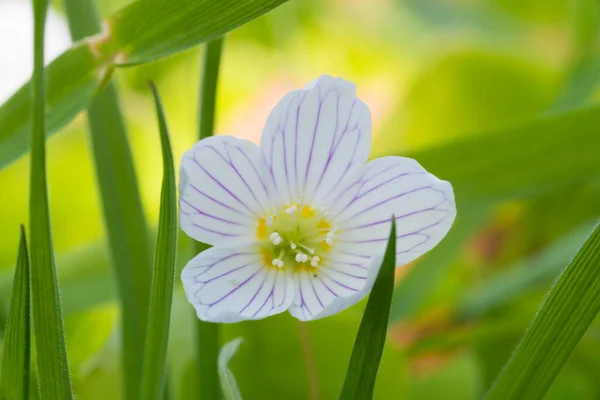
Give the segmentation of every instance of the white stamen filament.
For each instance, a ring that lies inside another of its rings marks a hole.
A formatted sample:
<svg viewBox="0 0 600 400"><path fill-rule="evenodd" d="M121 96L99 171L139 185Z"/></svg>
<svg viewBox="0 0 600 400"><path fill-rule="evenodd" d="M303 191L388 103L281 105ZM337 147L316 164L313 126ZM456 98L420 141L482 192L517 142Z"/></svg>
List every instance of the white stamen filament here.
<svg viewBox="0 0 600 400"><path fill-rule="evenodd" d="M302 244L298 244L297 246L301 248L311 254L314 254L314 249L308 247Z"/></svg>

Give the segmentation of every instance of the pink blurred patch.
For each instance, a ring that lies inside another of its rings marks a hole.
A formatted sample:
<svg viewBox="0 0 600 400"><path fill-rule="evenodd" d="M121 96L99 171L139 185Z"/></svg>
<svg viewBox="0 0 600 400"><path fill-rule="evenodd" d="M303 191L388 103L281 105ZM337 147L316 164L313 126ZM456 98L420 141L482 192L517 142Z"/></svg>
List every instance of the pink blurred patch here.
<svg viewBox="0 0 600 400"><path fill-rule="evenodd" d="M279 76L267 82L261 91L257 93L255 98L247 102L245 107L233 111L227 121L216 132L226 133L259 144L263 128L270 112L281 98L291 91L304 86L296 79L285 76ZM394 93L385 82L378 80L357 83L357 91L359 96L368 106L371 112L373 121L372 134L374 138L391 111L394 101Z"/></svg>

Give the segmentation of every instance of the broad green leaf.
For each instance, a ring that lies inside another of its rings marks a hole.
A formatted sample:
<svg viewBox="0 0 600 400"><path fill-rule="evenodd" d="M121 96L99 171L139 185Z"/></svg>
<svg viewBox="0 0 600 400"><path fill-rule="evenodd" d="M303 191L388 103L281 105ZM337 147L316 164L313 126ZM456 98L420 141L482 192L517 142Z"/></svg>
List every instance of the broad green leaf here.
<svg viewBox="0 0 600 400"><path fill-rule="evenodd" d="M117 91L110 82L93 100L87 113L96 169L103 207L103 211L115 274L118 285L122 314L122 343L125 392L127 398L134 398L138 390L141 379L142 361L149 304L149 291L151 279L151 248L148 229L144 215L123 116L119 109ZM100 32L100 23L92 0L64 0L72 38L75 41Z"/></svg>
<svg viewBox="0 0 600 400"><path fill-rule="evenodd" d="M40 391L44 397L54 399L71 399L72 395L70 375L65 346L63 324L52 243L47 187L45 141L46 123L45 119L44 54L44 35L45 19L48 5L46 0L33 0L34 18L34 67L32 79L31 146L29 217L31 222L30 235L31 259L31 283L33 314L36 343L37 367Z"/></svg>
<svg viewBox="0 0 600 400"><path fill-rule="evenodd" d="M486 207L479 210L468 210L465 214L459 213L455 225L444 240L413 267L409 271L400 281L395 288L390 317L391 322L410 318L420 309L436 284L442 279L445 272L455 257L459 253L461 246L466 240L483 222L488 213Z"/></svg>
<svg viewBox="0 0 600 400"><path fill-rule="evenodd" d="M25 233L22 225L21 232L19 250L14 278L13 290L4 338L0 376L0 399L17 400L29 398L30 354L31 339L30 324L30 293L29 270L29 261Z"/></svg>
<svg viewBox="0 0 600 400"><path fill-rule="evenodd" d="M597 225L594 231L563 272L554 286L513 354L487 394L485 398L491 400L498 399L506 400L515 399L541 399L544 395L579 341L600 310L600 225Z"/></svg>
<svg viewBox="0 0 600 400"><path fill-rule="evenodd" d="M161 192L161 201L154 269L153 273L148 326L144 358L140 398L145 400L160 399L163 395L166 373L166 361L172 300L173 296L174 275L177 246L177 234L178 230L177 215L177 208L175 176L173 160L166 122L161 102L155 87L151 84L152 91L156 105L156 109L159 126L163 159L163 182Z"/></svg>
<svg viewBox="0 0 600 400"><path fill-rule="evenodd" d="M200 398L220 398L219 376L217 367L219 354L219 324L198 320L194 312L193 317L196 322L196 344L198 352L196 359L198 376L196 377L200 390ZM206 44L202 65L199 110L199 141L214 134L214 126L218 80L223 43L224 39L220 38ZM196 256L210 246L200 242L196 242L194 247Z"/></svg>
<svg viewBox="0 0 600 400"><path fill-rule="evenodd" d="M364 314L356 339L342 390L339 398L343 400L352 399L372 399L376 380L384 348L394 285L394 276L396 253L396 229L395 218L392 217L391 229L385 254L366 307Z"/></svg>
<svg viewBox="0 0 600 400"><path fill-rule="evenodd" d="M222 36L227 32L269 11L287 0L199 0L153 1L151 8L146 0L138 0L105 20L103 33L81 41L47 67L48 85L48 134L54 133L87 107L95 92L110 79L115 66L145 63ZM27 133L29 129L29 111L30 107L28 84L0 108L0 168L5 167L27 151ZM76 25L77 33L87 33L88 29L98 27L94 23L88 27L83 20Z"/></svg>
<svg viewBox="0 0 600 400"><path fill-rule="evenodd" d="M548 282L555 277L569 261L589 235L596 224L596 220L585 223L568 232L537 255L518 262L514 265L507 268L501 273L482 284L466 291L457 304L456 313L459 318L472 318L484 315L504 304Z"/></svg>
<svg viewBox="0 0 600 400"><path fill-rule="evenodd" d="M600 179L600 163L596 162L597 155L600 151L600 138L595 127L600 125L600 107L591 107L554 116L541 118L536 121L492 134L480 135L409 154L435 175L451 182L454 188L457 204L463 209L496 201L533 195L566 184Z"/></svg>
<svg viewBox="0 0 600 400"><path fill-rule="evenodd" d="M242 400L242 397L236 382L235 378L228 365L230 361L236 353L243 340L242 338L238 338L229 342L222 348L218 358L218 371L222 390L225 400Z"/></svg>

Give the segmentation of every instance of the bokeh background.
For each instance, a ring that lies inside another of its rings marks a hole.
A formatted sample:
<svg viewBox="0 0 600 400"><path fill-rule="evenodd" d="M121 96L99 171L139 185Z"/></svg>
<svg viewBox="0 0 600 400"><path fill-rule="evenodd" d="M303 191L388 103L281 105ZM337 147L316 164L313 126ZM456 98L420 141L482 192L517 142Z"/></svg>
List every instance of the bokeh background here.
<svg viewBox="0 0 600 400"><path fill-rule="evenodd" d="M325 73L356 82L359 96L369 105L373 116L373 157L384 154L416 154L432 147L452 152L453 144L497 134L565 110L584 108L600 100L596 77L600 75L600 6L593 0L293 0L226 36L218 93L216 131L258 142L266 116L282 95ZM459 216L451 236L430 255L398 270L392 325L376 392L376 399L478 399L485 392L521 337L550 286L583 241L600 214L600 180L573 181L568 184L502 201L458 206ZM52 222L75 393L79 399L120 399L119 314L85 116L81 115L48 141L48 165ZM363 306L358 305L341 314L303 326L286 314L262 321L224 326L223 342L241 335L245 340L231 365L245 399L335 399L342 383ZM162 169L155 114L146 81L152 78L162 93L176 159L196 140L201 47L149 64L115 73L148 221L156 227ZM4 326L17 248L19 223L27 223L28 156L0 171L0 326ZM0 0L0 103L26 79L31 65L31 16L15 5L20 0ZM593 324L547 394L546 399L599 399L600 391L600 323ZM188 399L197 390L192 363L194 353L192 308L185 301L177 279L169 354L169 391L171 398ZM60 2L56 2L47 33L52 56L70 44ZM109 16L129 2L124 0L97 0L103 16ZM179 268L192 256L190 242L181 234ZM469 159L453 158L451 153L445 156L449 163L469 164ZM483 182L491 177L474 168L472 174ZM547 165L569 160L546 158ZM445 180L443 168L433 172Z"/></svg>

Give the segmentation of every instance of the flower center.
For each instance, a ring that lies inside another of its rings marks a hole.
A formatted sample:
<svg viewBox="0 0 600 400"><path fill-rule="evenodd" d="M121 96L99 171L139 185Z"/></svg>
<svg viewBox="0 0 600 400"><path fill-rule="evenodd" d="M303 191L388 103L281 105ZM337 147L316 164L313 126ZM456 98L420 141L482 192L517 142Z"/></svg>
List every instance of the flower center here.
<svg viewBox="0 0 600 400"><path fill-rule="evenodd" d="M316 210L308 206L301 206L297 204L293 204L260 219L257 230L257 237L261 242L261 249L267 266L271 265L278 268L317 268L332 247L338 227L333 227L328 218L328 212L324 210Z"/></svg>

